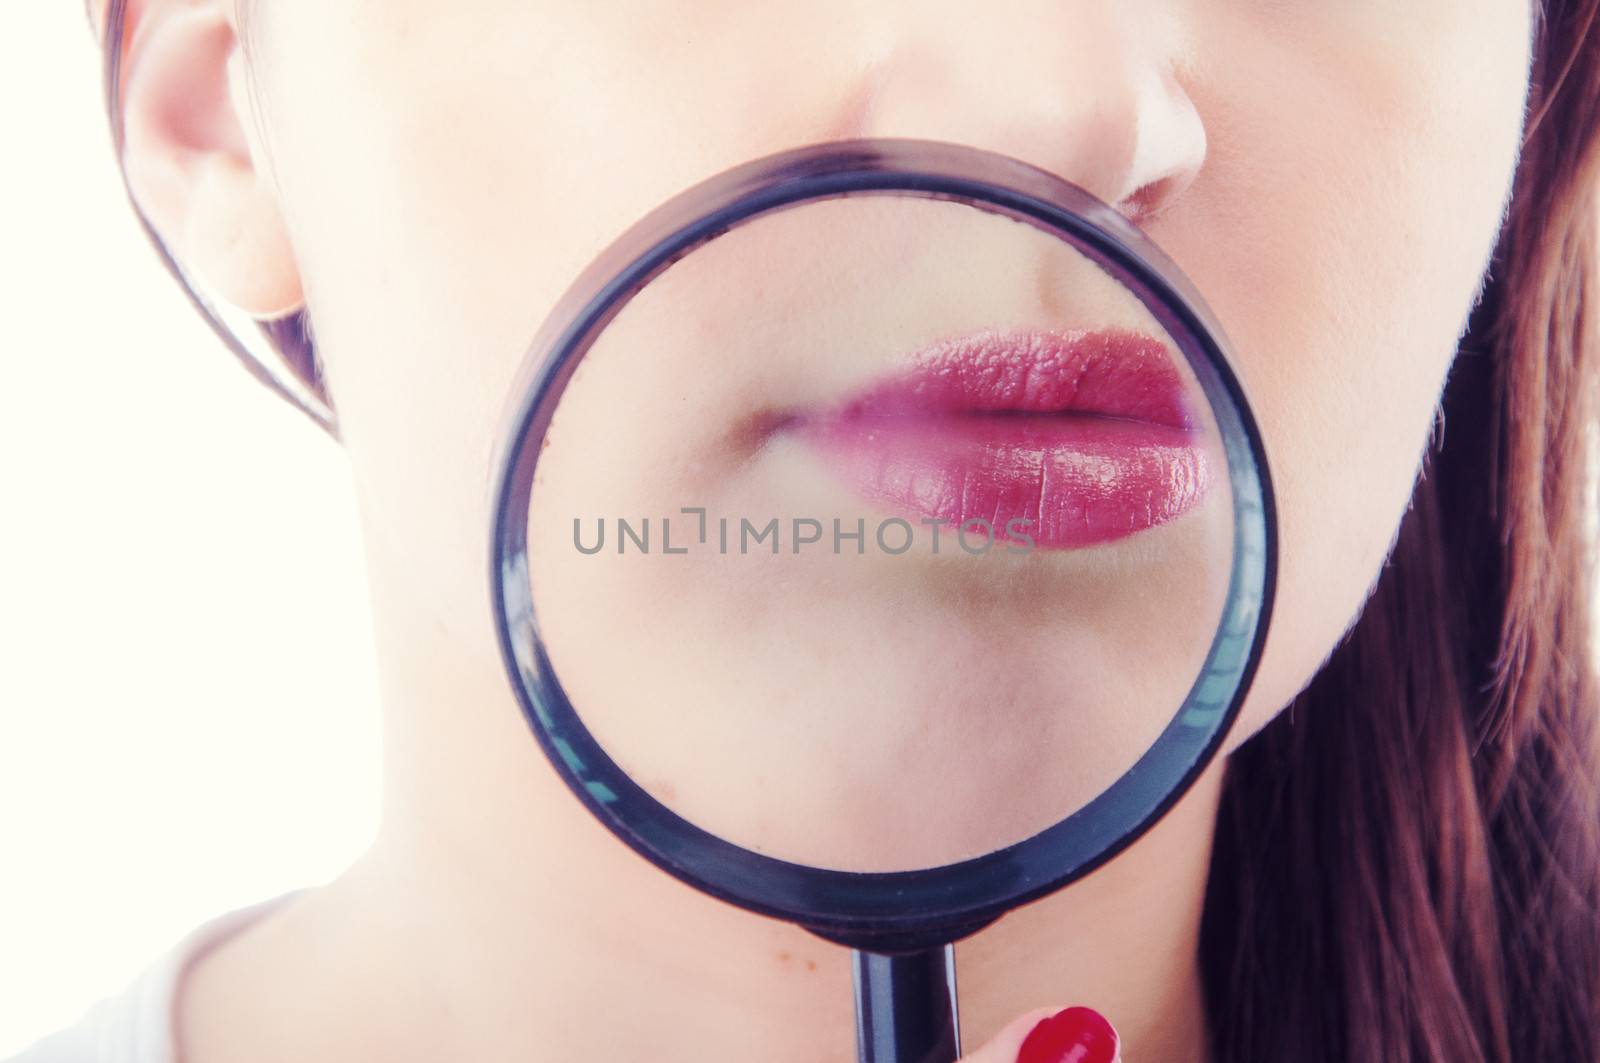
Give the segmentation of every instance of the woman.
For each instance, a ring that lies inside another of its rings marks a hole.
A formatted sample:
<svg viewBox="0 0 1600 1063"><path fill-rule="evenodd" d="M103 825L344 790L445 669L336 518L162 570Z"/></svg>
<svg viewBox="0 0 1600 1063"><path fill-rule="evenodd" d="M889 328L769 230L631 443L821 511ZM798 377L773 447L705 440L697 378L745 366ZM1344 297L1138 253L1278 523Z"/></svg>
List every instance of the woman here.
<svg viewBox="0 0 1600 1063"><path fill-rule="evenodd" d="M1111 1059L1118 1038L1085 1005L1113 1020L1127 1061L1600 1060L1600 783L1588 610L1596 182L1600 167L1600 32L1596 0L1423 0L1415 4L1079 3L779 5L133 0L127 11L121 101L129 192L173 257L225 301L269 324L312 414L337 419L363 506L385 692L386 813L379 841L341 880L271 906L196 952L174 989L174 1040L189 1063L290 1058L846 1060L852 1054L845 954L799 931L708 901L635 858L587 820L528 740L502 675L481 590L482 485L515 365L544 308L621 227L695 180L771 150L846 136L910 136L962 142L1016 156L1079 184L1139 223L1182 267L1229 329L1273 465L1282 535L1280 586L1264 659L1227 751L1163 821L1106 867L959 944L964 1032L974 1060Z"/></svg>

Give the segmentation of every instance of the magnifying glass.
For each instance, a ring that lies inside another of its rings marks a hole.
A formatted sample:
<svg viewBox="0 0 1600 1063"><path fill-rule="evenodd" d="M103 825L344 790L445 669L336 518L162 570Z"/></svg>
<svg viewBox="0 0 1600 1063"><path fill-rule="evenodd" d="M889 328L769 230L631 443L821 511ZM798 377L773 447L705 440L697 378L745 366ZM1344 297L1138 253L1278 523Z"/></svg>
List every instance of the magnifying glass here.
<svg viewBox="0 0 1600 1063"><path fill-rule="evenodd" d="M657 866L706 893L852 948L859 1058L878 1063L947 1063L960 1055L953 942L1092 871L1138 837L1179 798L1217 750L1248 689L1267 630L1275 578L1276 524L1265 453L1220 327L1174 264L1132 224L1079 188L1018 160L953 143L874 138L805 146L734 167L678 195L629 228L565 292L530 347L499 439L491 543L492 598L505 665L530 728L556 770L596 819Z"/></svg>

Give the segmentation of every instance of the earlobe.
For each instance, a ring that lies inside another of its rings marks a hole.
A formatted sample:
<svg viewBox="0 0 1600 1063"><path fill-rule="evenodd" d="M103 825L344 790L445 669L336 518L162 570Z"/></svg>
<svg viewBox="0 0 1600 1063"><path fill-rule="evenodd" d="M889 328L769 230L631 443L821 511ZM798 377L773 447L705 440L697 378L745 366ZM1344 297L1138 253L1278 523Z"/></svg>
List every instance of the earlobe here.
<svg viewBox="0 0 1600 1063"><path fill-rule="evenodd" d="M123 80L124 166L134 198L175 259L220 299L259 318L279 317L303 304L300 277L274 185L266 173L263 153L244 132L252 117L242 67L243 59L228 0L146 0L135 5L136 21L126 27L130 39Z"/></svg>

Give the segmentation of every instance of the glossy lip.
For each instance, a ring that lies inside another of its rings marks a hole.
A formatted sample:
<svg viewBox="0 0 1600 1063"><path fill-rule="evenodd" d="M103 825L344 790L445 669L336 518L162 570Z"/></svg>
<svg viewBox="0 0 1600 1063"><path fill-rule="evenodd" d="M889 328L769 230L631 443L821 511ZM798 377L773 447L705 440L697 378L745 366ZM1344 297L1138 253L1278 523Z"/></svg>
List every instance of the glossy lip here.
<svg viewBox="0 0 1600 1063"><path fill-rule="evenodd" d="M1179 517L1200 502L1214 478L1173 357L1164 342L1127 330L1069 331L1012 329L986 330L941 341L913 355L907 368L835 407L795 414L782 425L818 449L830 468L863 496L907 515L980 531L985 520L997 540L1045 549L1076 549L1120 539Z"/></svg>

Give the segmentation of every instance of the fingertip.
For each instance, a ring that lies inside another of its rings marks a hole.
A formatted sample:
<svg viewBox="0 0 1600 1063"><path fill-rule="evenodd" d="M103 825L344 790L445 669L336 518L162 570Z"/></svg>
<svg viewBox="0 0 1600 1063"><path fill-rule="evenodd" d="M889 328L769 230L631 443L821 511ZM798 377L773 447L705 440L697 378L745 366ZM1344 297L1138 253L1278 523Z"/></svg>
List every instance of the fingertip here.
<svg viewBox="0 0 1600 1063"><path fill-rule="evenodd" d="M978 1050L962 1057L961 1063L1120 1063L1120 1042L1115 1030L1105 1018L1092 1009L1084 1007L1041 1007L1018 1015Z"/></svg>
<svg viewBox="0 0 1600 1063"><path fill-rule="evenodd" d="M1026 1034L1017 1050L1016 1063L1117 1063L1120 1059L1120 1039L1114 1027L1103 1015L1091 1008L1074 1005L1053 1013L1037 1021Z"/></svg>

